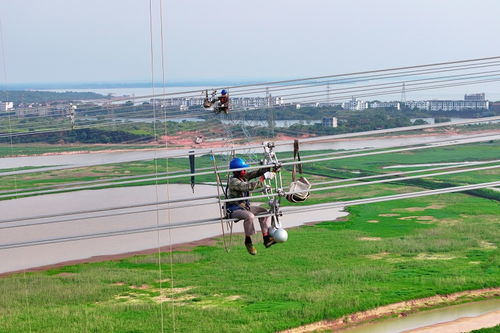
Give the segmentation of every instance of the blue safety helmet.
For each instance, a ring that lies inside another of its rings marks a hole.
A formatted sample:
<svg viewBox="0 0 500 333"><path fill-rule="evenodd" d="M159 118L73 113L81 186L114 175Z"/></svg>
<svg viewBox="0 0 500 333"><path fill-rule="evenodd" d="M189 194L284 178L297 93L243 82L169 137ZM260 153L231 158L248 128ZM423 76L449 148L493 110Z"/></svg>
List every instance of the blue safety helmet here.
<svg viewBox="0 0 500 333"><path fill-rule="evenodd" d="M240 158L233 158L230 162L229 166L231 170L232 169L236 169L249 167L251 165L246 164L244 160Z"/></svg>
<svg viewBox="0 0 500 333"><path fill-rule="evenodd" d="M227 93L227 92L224 88L221 92L222 95L226 95Z"/></svg>

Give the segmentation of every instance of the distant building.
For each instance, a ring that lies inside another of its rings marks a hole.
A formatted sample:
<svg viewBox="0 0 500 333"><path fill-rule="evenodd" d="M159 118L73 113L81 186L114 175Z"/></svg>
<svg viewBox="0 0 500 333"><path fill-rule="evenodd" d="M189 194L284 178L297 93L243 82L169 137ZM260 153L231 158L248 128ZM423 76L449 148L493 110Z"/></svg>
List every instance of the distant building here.
<svg viewBox="0 0 500 333"><path fill-rule="evenodd" d="M6 112L14 108L14 106L13 102L0 102L0 110L2 111L6 111Z"/></svg>
<svg viewBox="0 0 500 333"><path fill-rule="evenodd" d="M475 94L465 94L464 99L466 101L485 101L485 94L483 93L477 93Z"/></svg>
<svg viewBox="0 0 500 333"><path fill-rule="evenodd" d="M489 109L489 102L485 98L485 93L478 93L476 94L467 94L464 96L464 100L440 100L418 101L407 101L405 104L406 107L410 109L417 109L429 111L453 111L474 110Z"/></svg>
<svg viewBox="0 0 500 333"><path fill-rule="evenodd" d="M468 110L489 109L489 101L484 101L450 100L429 100L429 106L428 111L457 111Z"/></svg>
<svg viewBox="0 0 500 333"><path fill-rule="evenodd" d="M491 110L494 111L500 111L500 102L495 102L491 104Z"/></svg>
<svg viewBox="0 0 500 333"><path fill-rule="evenodd" d="M327 127L334 128L338 127L337 117L325 117L322 119L322 123L323 127Z"/></svg>
<svg viewBox="0 0 500 333"><path fill-rule="evenodd" d="M374 109L381 108L395 108L393 109L401 110L401 103L399 102L381 102L378 101L370 103L370 108Z"/></svg>
<svg viewBox="0 0 500 333"><path fill-rule="evenodd" d="M338 106L342 107L342 103L326 102L320 102L316 104L319 106L317 107L340 107Z"/></svg>
<svg viewBox="0 0 500 333"><path fill-rule="evenodd" d="M364 110L368 108L369 104L368 102L360 100L358 100L354 97L352 97L352 99L350 101L342 103L342 108L348 110Z"/></svg>
<svg viewBox="0 0 500 333"><path fill-rule="evenodd" d="M427 101L406 101L404 104L405 107L409 109L413 109L428 110L429 108L429 102Z"/></svg>

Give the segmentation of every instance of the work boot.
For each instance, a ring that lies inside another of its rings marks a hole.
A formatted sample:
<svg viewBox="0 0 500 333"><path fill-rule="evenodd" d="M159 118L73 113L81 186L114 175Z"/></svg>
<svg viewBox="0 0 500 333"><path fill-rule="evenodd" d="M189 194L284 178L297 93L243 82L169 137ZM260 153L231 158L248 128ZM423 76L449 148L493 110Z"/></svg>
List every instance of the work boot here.
<svg viewBox="0 0 500 333"><path fill-rule="evenodd" d="M257 251L255 247L254 247L252 243L246 243L245 241L245 246L247 250L250 255L256 255Z"/></svg>
<svg viewBox="0 0 500 333"><path fill-rule="evenodd" d="M277 243L276 242L272 236L266 235L267 236L263 236L263 238L264 242L263 242L265 247L268 248L273 245Z"/></svg>

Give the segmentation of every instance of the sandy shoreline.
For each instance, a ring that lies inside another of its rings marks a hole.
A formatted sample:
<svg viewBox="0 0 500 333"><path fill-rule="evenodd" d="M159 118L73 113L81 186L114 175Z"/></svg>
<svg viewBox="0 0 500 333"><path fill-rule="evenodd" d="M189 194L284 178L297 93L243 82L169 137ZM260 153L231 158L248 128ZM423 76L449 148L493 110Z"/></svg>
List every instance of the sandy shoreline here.
<svg viewBox="0 0 500 333"><path fill-rule="evenodd" d="M352 327L372 321L376 319L393 316L404 317L411 313L421 310L452 304L480 299L491 298L500 296L500 287L488 288L476 290L463 291L447 295L438 295L425 298L400 302L379 307L369 310L347 315L335 320L325 320L282 331L280 333L302 333L326 330L332 330L336 331ZM487 327L495 326L498 322L489 319L482 318L481 322ZM468 318L463 318L465 323Z"/></svg>
<svg viewBox="0 0 500 333"><path fill-rule="evenodd" d="M468 332L479 329L484 328L488 328L493 327L500 324L500 310L473 317L463 317L453 321L450 321L423 327L407 331L404 331L404 333L431 333L435 332L446 333L455 333Z"/></svg>

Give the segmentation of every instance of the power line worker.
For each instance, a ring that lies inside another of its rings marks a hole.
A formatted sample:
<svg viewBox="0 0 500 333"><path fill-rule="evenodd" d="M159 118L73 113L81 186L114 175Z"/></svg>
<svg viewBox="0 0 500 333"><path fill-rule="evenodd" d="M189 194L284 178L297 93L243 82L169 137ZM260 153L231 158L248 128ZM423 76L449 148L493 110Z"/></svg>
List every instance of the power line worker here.
<svg viewBox="0 0 500 333"><path fill-rule="evenodd" d="M211 102L213 103L217 103L214 109L214 111L219 112L217 113L223 112L228 115L229 109L229 97L227 92L224 88L221 92L221 96L217 97L217 98L212 100Z"/></svg>
<svg viewBox="0 0 500 333"><path fill-rule="evenodd" d="M227 198L230 199L248 197L251 191L258 188L264 187L264 180L272 178L275 174L268 171L270 169L261 169L250 172L245 171L247 170L234 171L228 182L227 193ZM230 218L241 219L244 221L245 240L244 243L247 250L252 256L258 253L252 243L251 236L256 233L254 226L255 215L269 212L265 208L257 206L251 206L248 199L243 199L245 200L228 202L226 206ZM264 246L267 248L276 243L269 233L271 217L259 217L259 221L263 237ZM242 158L233 158L230 162L230 169L236 169L249 167ZM255 178L259 179L255 181L249 181Z"/></svg>

